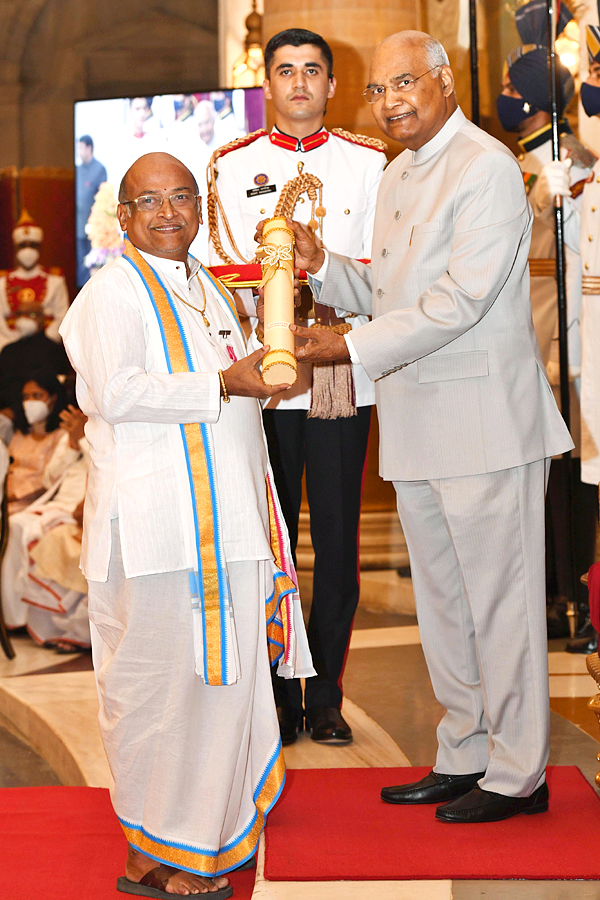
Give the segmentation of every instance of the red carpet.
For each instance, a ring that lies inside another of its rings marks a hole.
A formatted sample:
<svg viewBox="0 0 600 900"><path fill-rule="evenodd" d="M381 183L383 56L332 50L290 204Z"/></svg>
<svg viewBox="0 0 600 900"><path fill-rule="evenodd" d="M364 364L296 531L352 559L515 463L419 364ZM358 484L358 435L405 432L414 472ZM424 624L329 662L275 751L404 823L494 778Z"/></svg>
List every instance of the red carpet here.
<svg viewBox="0 0 600 900"><path fill-rule="evenodd" d="M600 879L600 857L597 838L600 828L600 803L595 791L576 767L550 767L548 773L550 812L533 816L520 815L506 821L479 825L454 825L434 820L435 806L392 806L379 800L380 787L418 780L430 771L426 768L289 770L284 795L270 815L266 831L265 879L293 881L307 880L500 879Z"/></svg>
<svg viewBox="0 0 600 900"><path fill-rule="evenodd" d="M0 858L2 862L0 893L2 900L118 900L131 896L116 891L116 878L123 874L127 845L120 826L112 810L107 790L81 787L41 787L37 788L8 788L0 790ZM255 869L229 875L234 891L233 900L250 900L255 878Z"/></svg>

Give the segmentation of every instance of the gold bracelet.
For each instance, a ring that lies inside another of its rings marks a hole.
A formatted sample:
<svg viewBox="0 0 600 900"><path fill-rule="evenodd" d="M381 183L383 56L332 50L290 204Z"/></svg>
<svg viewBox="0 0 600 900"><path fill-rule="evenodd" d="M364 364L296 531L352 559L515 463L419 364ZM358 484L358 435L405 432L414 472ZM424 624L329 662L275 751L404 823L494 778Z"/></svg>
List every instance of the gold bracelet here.
<svg viewBox="0 0 600 900"><path fill-rule="evenodd" d="M218 372L221 388L223 402L228 403L230 402L230 398L227 391L224 378L223 370L219 368Z"/></svg>
<svg viewBox="0 0 600 900"><path fill-rule="evenodd" d="M255 334L257 339L259 342L264 344L264 330L260 325L258 322L255 329Z"/></svg>

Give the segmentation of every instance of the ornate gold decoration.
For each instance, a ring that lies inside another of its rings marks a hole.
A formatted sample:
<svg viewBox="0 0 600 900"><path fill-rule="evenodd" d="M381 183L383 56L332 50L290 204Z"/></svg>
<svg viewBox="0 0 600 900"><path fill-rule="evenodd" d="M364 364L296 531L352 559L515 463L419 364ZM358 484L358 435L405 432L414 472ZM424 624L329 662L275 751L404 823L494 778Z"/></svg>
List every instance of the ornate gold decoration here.
<svg viewBox="0 0 600 900"><path fill-rule="evenodd" d="M589 673L596 683L600 691L600 658L597 652L587 656L586 665ZM588 702L588 708L592 710L596 715L600 727L600 693L592 697ZM600 788L600 770L595 777L596 784ZM600 752L596 758L600 763Z"/></svg>
<svg viewBox="0 0 600 900"><path fill-rule="evenodd" d="M355 134L344 129L340 128L332 128L331 132L353 143L373 148L380 151L387 152L388 148L386 143L379 139L360 134Z"/></svg>

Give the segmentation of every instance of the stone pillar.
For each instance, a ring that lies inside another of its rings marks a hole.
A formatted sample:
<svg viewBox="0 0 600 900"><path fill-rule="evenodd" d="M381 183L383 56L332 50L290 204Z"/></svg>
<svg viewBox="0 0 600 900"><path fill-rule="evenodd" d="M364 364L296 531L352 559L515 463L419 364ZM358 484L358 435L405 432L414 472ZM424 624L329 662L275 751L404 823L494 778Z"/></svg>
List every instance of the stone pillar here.
<svg viewBox="0 0 600 900"><path fill-rule="evenodd" d="M264 0L263 36L265 45L271 36L286 28L297 27L309 29L322 35L332 47L334 58L334 72L338 81L336 96L329 103L326 123L328 127L340 127L379 138L383 137L373 120L371 113L361 94L367 83L370 61L376 45L389 34L406 29L420 29L420 0L382 0L375 4L370 0L302 0L292 7L286 0ZM400 150L392 148L394 155Z"/></svg>
<svg viewBox="0 0 600 900"><path fill-rule="evenodd" d="M21 158L20 113L21 94L22 88L20 84L0 84L0 133L2 137L0 144L0 168L20 164Z"/></svg>

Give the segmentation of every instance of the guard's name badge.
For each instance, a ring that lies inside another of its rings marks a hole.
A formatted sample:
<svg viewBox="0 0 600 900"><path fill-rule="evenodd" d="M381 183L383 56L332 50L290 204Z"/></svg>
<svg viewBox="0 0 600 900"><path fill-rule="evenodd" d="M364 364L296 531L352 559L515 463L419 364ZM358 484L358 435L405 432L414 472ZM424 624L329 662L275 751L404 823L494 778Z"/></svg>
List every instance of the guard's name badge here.
<svg viewBox="0 0 600 900"><path fill-rule="evenodd" d="M248 198L270 193L277 191L276 185L266 185L262 185L262 186L247 190L246 193Z"/></svg>

